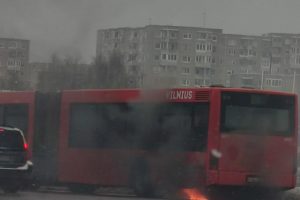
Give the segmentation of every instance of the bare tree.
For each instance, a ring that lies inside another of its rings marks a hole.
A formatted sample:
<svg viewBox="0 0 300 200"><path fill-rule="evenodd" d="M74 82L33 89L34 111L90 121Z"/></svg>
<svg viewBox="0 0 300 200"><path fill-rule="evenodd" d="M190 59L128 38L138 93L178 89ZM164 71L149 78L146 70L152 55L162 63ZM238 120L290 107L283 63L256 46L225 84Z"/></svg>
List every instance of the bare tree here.
<svg viewBox="0 0 300 200"><path fill-rule="evenodd" d="M105 59L102 55L98 55L94 60L92 73L93 73L93 82L92 87L101 88L124 88L128 87L128 76L126 70L126 68L123 61L123 57L120 53L115 51L110 55L108 60Z"/></svg>

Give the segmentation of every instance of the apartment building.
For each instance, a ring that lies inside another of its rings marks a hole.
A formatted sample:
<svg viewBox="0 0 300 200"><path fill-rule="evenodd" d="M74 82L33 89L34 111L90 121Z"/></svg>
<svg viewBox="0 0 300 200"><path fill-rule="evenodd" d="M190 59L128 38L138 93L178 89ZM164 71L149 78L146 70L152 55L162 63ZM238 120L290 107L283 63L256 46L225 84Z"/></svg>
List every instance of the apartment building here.
<svg viewBox="0 0 300 200"><path fill-rule="evenodd" d="M16 39L8 38L0 38L0 68L8 70L19 71L23 68L28 65L29 59L29 44L30 44L29 40Z"/></svg>
<svg viewBox="0 0 300 200"><path fill-rule="evenodd" d="M123 55L128 74L132 77L131 81L135 87L161 86L172 87L199 87L208 86L212 84L220 84L230 87L247 87L287 91L300 91L300 73L300 34L275 33L271 33L258 36L251 35L229 34L223 34L221 29L216 29L196 27L153 25L135 28L118 28L99 30L97 38L97 55L108 56L114 51L118 51Z"/></svg>
<svg viewBox="0 0 300 200"><path fill-rule="evenodd" d="M114 51L119 51L124 57L125 64L127 68L128 74L135 78L136 87L149 87L153 86L172 87L196 87L207 86L212 83L212 75L214 75L219 61L220 54L218 41L222 33L222 29L214 29L195 27L172 26L152 25L136 28L122 28L99 30L97 38L97 55L107 56Z"/></svg>

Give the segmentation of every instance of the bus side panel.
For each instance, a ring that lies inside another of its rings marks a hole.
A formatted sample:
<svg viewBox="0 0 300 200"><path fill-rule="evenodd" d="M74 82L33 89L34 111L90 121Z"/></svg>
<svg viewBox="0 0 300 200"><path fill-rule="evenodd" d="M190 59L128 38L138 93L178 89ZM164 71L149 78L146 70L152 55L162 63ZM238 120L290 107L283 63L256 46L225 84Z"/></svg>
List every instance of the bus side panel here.
<svg viewBox="0 0 300 200"><path fill-rule="evenodd" d="M33 173L33 177L42 184L44 184L56 182L57 178L57 166L58 132L59 126L60 104L60 93L40 93L36 92L35 117L35 129L34 142L33 161L35 166Z"/></svg>

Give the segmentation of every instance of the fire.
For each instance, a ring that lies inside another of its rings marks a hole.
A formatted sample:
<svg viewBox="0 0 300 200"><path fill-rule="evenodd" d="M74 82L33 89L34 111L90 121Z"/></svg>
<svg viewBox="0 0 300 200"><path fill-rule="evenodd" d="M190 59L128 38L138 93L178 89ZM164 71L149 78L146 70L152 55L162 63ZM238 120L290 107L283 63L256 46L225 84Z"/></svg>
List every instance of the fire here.
<svg viewBox="0 0 300 200"><path fill-rule="evenodd" d="M201 194L199 190L192 188L185 188L187 189L183 189L182 192L186 195L188 200L209 200L202 194Z"/></svg>

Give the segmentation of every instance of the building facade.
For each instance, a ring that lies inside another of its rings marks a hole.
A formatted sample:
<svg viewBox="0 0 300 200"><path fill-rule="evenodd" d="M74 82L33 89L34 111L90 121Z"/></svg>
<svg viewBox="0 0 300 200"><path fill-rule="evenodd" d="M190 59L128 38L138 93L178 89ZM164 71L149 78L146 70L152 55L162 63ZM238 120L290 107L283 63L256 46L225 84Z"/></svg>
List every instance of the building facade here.
<svg viewBox="0 0 300 200"><path fill-rule="evenodd" d="M97 38L97 55L108 56L114 51L118 51L123 55L128 74L132 76L132 82L135 87L162 86L165 87L199 87L208 86L214 84L220 84L229 87L246 87L298 92L300 88L299 84L300 80L300 34L271 33L258 36L233 34L224 34L221 29L215 29L195 27L151 25L137 28L119 28L99 30Z"/></svg>
<svg viewBox="0 0 300 200"><path fill-rule="evenodd" d="M249 36L241 35L223 34L221 38L222 54L223 55L221 68L218 74L222 83L227 86L236 87L251 87L255 88L288 91L296 91L300 89L296 87L299 77L300 53L300 39L298 43L299 34L291 34L271 33L260 36Z"/></svg>
<svg viewBox="0 0 300 200"><path fill-rule="evenodd" d="M29 61L29 47L30 43L29 40L16 39L4 38L0 38L0 65L1 69L17 71L21 70L28 65Z"/></svg>
<svg viewBox="0 0 300 200"><path fill-rule="evenodd" d="M114 51L118 51L123 55L128 74L137 79L133 80L137 87L195 87L208 86L213 82L212 78L218 65L220 53L218 43L219 38L222 33L222 29L213 29L192 27L172 26L149 25L141 28L123 28L99 30L97 40L97 55L108 56Z"/></svg>
<svg viewBox="0 0 300 200"><path fill-rule="evenodd" d="M29 61L29 55L30 41L28 40L9 38L0 38L0 89L24 89L25 85L26 73L26 69L28 65Z"/></svg>

